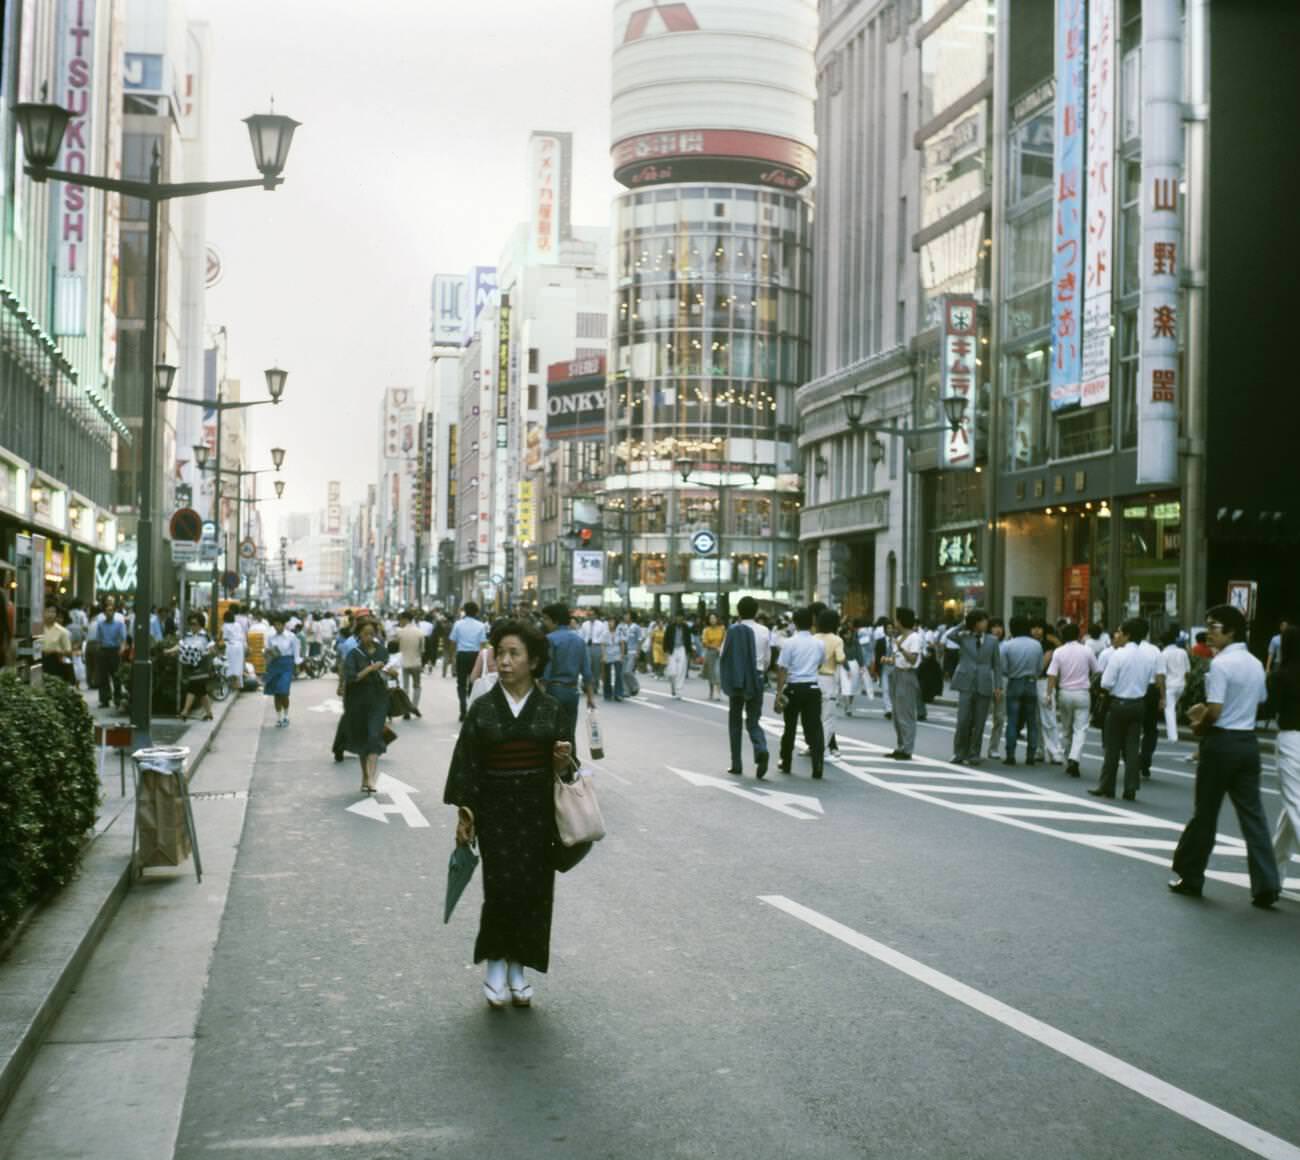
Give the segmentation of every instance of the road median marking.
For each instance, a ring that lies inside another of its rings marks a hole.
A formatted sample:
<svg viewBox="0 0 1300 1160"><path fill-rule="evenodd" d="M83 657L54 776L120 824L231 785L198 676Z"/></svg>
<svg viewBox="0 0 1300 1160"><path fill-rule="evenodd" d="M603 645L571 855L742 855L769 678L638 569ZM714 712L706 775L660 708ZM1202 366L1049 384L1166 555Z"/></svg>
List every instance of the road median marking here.
<svg viewBox="0 0 1300 1160"><path fill-rule="evenodd" d="M1081 1040L848 927L820 913L780 895L762 895L758 900L799 920L940 993L1046 1047L1195 1124L1267 1160L1300 1160L1300 1148L1202 1099Z"/></svg>

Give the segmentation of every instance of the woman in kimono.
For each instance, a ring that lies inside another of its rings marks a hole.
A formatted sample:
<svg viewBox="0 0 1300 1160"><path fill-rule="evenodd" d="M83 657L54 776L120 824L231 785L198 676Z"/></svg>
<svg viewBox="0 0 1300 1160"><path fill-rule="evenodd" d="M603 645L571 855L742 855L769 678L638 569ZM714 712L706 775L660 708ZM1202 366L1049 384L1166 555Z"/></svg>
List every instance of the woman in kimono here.
<svg viewBox="0 0 1300 1160"><path fill-rule="evenodd" d="M358 644L347 653L343 666L343 679L345 687L342 737L335 740L335 754L342 749L358 754L362 769L361 792L374 793L377 789L377 758L387 751L384 735L388 706L387 683L382 673L388 657L385 645L377 640L379 625L374 619L363 619L358 624L355 635Z"/></svg>
<svg viewBox="0 0 1300 1160"><path fill-rule="evenodd" d="M296 634L286 631L284 614L276 612L270 621L273 631L267 639L264 647L267 660L263 693L273 697L277 715L277 728L287 727L291 685L301 657L301 646Z"/></svg>
<svg viewBox="0 0 1300 1160"><path fill-rule="evenodd" d="M243 685L246 650L246 630L237 620L235 606L229 606L223 616L221 632L225 647L225 665L224 674L228 682L232 693L238 693Z"/></svg>
<svg viewBox="0 0 1300 1160"><path fill-rule="evenodd" d="M499 680L495 686L470 706L454 751L443 800L459 807L457 841L462 844L478 839L482 857L484 898L473 961L486 963L484 994L490 1007L530 1006L534 991L525 976L525 968L544 973L548 969L557 837L554 813L554 776L570 773L572 756L561 706L534 683L547 661L548 641L535 627L518 621L501 621L490 634Z"/></svg>

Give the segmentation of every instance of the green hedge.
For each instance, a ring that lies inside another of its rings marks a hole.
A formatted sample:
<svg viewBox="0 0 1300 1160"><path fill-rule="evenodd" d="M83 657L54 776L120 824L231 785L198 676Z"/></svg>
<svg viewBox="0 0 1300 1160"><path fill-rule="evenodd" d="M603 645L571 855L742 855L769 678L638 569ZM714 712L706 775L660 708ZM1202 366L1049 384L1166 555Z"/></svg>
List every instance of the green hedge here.
<svg viewBox="0 0 1300 1160"><path fill-rule="evenodd" d="M51 677L38 690L20 682L12 672L0 673L0 940L5 936L32 901L71 880L76 871L85 837L95 820L100 794L92 716L77 690Z"/></svg>

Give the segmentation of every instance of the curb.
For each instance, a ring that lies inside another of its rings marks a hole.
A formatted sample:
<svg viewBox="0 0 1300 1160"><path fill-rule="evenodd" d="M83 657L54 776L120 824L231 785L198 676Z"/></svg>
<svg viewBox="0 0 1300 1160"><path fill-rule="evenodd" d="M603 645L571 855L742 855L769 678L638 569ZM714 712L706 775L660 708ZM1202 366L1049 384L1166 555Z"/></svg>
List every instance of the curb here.
<svg viewBox="0 0 1300 1160"><path fill-rule="evenodd" d="M121 906L131 883L131 827L135 819L133 800L88 846L76 878L40 909L0 967L0 1118L4 1115L39 1048L80 979L103 934ZM215 719L201 737L192 737L193 725L179 739L197 741L186 771L191 780L238 697L233 696L216 705Z"/></svg>

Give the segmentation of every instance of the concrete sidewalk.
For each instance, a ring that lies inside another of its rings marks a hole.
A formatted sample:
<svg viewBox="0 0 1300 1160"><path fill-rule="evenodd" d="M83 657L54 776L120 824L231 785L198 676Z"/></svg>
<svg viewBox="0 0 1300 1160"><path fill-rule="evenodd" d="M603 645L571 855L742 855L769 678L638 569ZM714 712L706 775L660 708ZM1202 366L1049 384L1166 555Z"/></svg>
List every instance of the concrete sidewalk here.
<svg viewBox="0 0 1300 1160"><path fill-rule="evenodd" d="M129 887L134 805L133 780L128 766L123 794L118 755L110 750L101 773L102 801L76 878L53 898L39 906L15 938L0 966L0 1116L4 1113L27 1070L125 896ZM188 770L191 779L212 745L214 736L239 699L233 697L215 706L213 722L160 719L154 726L154 744L180 744L191 748ZM121 715L114 710L98 710L93 689L88 700L97 724L121 723ZM176 877L193 876L189 862L173 873Z"/></svg>

